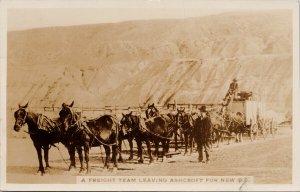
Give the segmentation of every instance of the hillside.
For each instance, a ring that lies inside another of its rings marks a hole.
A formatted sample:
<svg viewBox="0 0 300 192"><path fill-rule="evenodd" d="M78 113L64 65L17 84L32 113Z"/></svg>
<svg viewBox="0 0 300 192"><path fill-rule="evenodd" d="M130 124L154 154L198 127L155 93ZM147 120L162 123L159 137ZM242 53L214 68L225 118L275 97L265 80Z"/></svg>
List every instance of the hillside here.
<svg viewBox="0 0 300 192"><path fill-rule="evenodd" d="M151 102L163 104L176 100L180 103L219 103L225 94L232 78L237 77L242 90L251 90L278 110L290 110L292 103L292 13L288 11L281 11L228 13L197 18L139 21L131 21L119 23L45 28L8 32L8 107L15 107L19 103L24 103L29 101L31 106L60 106L62 102L68 102L74 99L78 106L93 107L100 107L106 105L141 105Z"/></svg>

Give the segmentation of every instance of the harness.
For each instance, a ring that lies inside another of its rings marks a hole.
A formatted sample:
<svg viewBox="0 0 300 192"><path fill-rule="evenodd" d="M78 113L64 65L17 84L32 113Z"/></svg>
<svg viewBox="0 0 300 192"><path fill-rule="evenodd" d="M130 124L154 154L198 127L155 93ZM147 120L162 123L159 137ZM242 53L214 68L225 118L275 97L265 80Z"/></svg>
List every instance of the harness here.
<svg viewBox="0 0 300 192"><path fill-rule="evenodd" d="M26 124L26 120L28 113L25 109L25 114L23 118L23 119L19 117L16 119L19 120L21 121L21 127L24 126L25 122Z"/></svg>
<svg viewBox="0 0 300 192"><path fill-rule="evenodd" d="M153 135L162 139L164 139L169 140L173 138L171 137L165 137L152 132L152 131L147 128L146 124L144 124L138 123L141 125L139 127L145 130L149 133ZM147 119L145 122L145 123L150 121L153 119ZM139 121L140 123L141 121L140 122L141 117L140 116Z"/></svg>
<svg viewBox="0 0 300 192"><path fill-rule="evenodd" d="M108 144L103 142L97 138L97 137L84 122L85 121L81 121L81 116L77 116L77 120L74 116L75 116L73 111L71 109L72 121L76 121L71 125L70 124L69 128L76 127L76 129L72 132L72 136L76 133L80 131L87 131L86 133L90 134L96 140L101 144L107 146L112 146L117 145L117 140L116 142L112 144ZM116 117L110 116L113 117L113 120L117 127L118 130L119 128L118 123L116 123ZM118 131L117 129L116 131Z"/></svg>

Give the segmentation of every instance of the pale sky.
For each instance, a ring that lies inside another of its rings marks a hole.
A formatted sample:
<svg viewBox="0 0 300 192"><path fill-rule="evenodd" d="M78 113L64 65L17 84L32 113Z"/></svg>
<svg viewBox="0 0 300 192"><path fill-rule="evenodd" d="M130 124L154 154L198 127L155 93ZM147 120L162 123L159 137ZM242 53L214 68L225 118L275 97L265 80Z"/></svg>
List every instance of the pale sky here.
<svg viewBox="0 0 300 192"><path fill-rule="evenodd" d="M43 27L52 26L56 26L79 25L86 24L105 23L118 22L130 20L147 20L151 19L172 18L182 18L195 17L222 13L231 10L214 10L192 9L151 9L125 8L114 9L110 8L104 9L64 9L66 8L58 9L54 9L45 8L41 9L9 9L7 13L8 13L8 18L7 27L9 31L14 30L21 30L25 29Z"/></svg>
<svg viewBox="0 0 300 192"><path fill-rule="evenodd" d="M203 0L135 0L76 0L69 1L63 0L42 1L32 0L21 1L19 0L7 0L6 8L7 12L7 31L54 26L63 26L118 22L132 20L144 20L155 19L196 17L223 13L224 12L249 11L276 9L283 9L290 8L295 4L296 0L270 0L266 1L262 0L209 0L211 1Z"/></svg>

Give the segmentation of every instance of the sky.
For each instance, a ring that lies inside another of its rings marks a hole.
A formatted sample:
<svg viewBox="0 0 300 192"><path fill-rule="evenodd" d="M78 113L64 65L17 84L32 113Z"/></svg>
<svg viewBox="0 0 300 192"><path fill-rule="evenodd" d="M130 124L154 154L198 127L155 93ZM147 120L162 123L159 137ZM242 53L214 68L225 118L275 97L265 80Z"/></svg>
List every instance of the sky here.
<svg viewBox="0 0 300 192"><path fill-rule="evenodd" d="M38 9L27 8L25 9L9 9L8 12L7 23L8 31L17 30L22 30L26 29L43 27L54 26L80 25L85 24L108 23L120 22L130 20L147 20L151 19L172 18L181 18L196 17L215 14L219 14L231 10L221 10L217 9L215 10L193 9L181 9L177 8L173 9L162 9L146 8L142 9L134 8L109 8L103 9L91 8L80 9L76 8L70 9L61 8L61 9L46 8Z"/></svg>
<svg viewBox="0 0 300 192"><path fill-rule="evenodd" d="M66 0L38 1L28 0L24 1L16 0L9 0L6 6L7 10L7 30L10 31L21 30L53 26L62 26L106 23L119 22L131 20L140 20L195 17L218 14L226 12L245 11L267 10L270 9L282 9L291 7L293 0L279 1L281 0L259 0L247 0L212 0L208 1L202 0L171 0L124 0L120 1L116 0L88 0L84 1L80 0L64 1Z"/></svg>

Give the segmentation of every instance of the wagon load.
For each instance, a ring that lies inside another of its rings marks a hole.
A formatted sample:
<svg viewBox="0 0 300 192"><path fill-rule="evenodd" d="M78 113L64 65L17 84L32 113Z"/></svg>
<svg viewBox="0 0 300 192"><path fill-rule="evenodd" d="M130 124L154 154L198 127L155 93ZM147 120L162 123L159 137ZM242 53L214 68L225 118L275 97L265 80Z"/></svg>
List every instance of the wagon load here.
<svg viewBox="0 0 300 192"><path fill-rule="evenodd" d="M59 130L60 125L58 119L53 119L53 120L42 114L38 114L37 124L38 128L39 129L45 131L49 133L51 133L57 130L58 128Z"/></svg>

